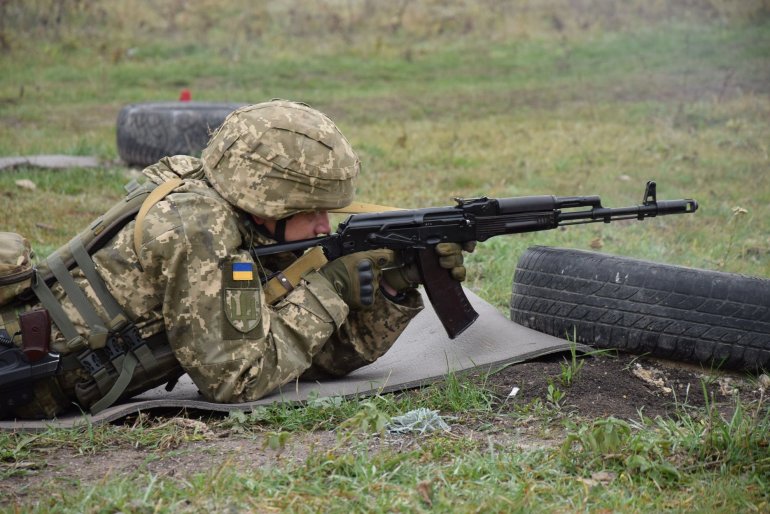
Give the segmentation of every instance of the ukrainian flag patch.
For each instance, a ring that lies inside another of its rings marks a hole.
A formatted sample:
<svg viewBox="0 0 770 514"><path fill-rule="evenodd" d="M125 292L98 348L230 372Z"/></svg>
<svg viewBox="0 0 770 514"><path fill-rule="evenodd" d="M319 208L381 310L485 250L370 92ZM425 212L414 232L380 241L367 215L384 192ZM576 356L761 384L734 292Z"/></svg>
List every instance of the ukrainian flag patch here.
<svg viewBox="0 0 770 514"><path fill-rule="evenodd" d="M253 263L242 263L236 262L232 264L232 279L235 281L249 281L253 280Z"/></svg>

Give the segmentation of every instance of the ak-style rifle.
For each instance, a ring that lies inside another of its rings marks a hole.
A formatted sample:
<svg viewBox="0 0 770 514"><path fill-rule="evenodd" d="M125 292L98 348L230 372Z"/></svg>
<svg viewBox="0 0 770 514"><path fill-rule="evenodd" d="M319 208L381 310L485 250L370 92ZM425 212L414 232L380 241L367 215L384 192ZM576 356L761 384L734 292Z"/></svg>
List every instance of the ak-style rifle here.
<svg viewBox="0 0 770 514"><path fill-rule="evenodd" d="M336 232L327 236L292 242L254 247L250 250L254 258L287 251L298 252L316 246L322 247L327 259L332 260L351 253L381 248L388 248L400 253L402 262L417 264L426 293L450 338L454 338L471 325L478 316L465 295L460 284L451 278L447 269L440 267L434 247L441 242L465 243L472 241L480 242L500 235L542 231L571 225L632 219L640 220L663 215L694 213L699 206L694 199L658 200L656 194L656 183L650 180L646 185L642 205L614 208L602 207L600 196L530 196L493 199L489 198L457 199L454 206L401 210L351 215L339 225Z"/></svg>

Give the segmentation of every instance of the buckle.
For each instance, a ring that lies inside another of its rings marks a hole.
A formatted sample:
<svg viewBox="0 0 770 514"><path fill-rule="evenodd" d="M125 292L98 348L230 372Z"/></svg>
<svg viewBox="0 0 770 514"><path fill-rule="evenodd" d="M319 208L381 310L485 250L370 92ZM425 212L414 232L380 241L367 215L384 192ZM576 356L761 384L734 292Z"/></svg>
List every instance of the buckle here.
<svg viewBox="0 0 770 514"><path fill-rule="evenodd" d="M127 346L129 351L132 351L145 344L145 342L135 325L130 324L126 327L120 331L120 337Z"/></svg>
<svg viewBox="0 0 770 514"><path fill-rule="evenodd" d="M86 351L77 356L78 359L84 369L92 376L104 369L104 364L101 359L94 351L90 350L86 350Z"/></svg>
<svg viewBox="0 0 770 514"><path fill-rule="evenodd" d="M122 344L118 338L115 334L110 334L105 345L104 350L107 356L108 360L112 361L118 357L122 356L126 353L124 348Z"/></svg>

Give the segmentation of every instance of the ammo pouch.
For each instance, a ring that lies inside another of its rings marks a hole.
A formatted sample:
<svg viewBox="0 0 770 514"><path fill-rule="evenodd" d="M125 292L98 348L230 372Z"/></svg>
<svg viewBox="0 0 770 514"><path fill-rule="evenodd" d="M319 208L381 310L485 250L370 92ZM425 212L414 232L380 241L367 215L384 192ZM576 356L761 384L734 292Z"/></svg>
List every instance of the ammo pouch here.
<svg viewBox="0 0 770 514"><path fill-rule="evenodd" d="M9 303L31 285L33 270L33 260L34 256L29 241L21 235L10 232L0 232L0 306Z"/></svg>
<svg viewBox="0 0 770 514"><path fill-rule="evenodd" d="M116 398L110 404L114 403L166 383L166 389L170 391L183 373L163 332L145 340L146 347L148 348L153 360L134 367L130 380L124 389L118 392ZM75 394L79 404L83 406L91 406L91 412L95 413L109 406L107 402L103 402L104 406L99 408L96 404L105 398L104 386L95 380L78 383L75 388ZM123 370L122 363L118 360L109 361L116 373ZM121 377L114 375L116 381ZM71 358L77 360L76 355Z"/></svg>
<svg viewBox="0 0 770 514"><path fill-rule="evenodd" d="M96 270L91 255L101 248L142 211L146 212L153 204L179 184L179 179L157 187L151 183L129 189L129 194L67 244L50 255L33 274L31 290L50 315L53 322L66 339L67 351L62 356L61 372L83 369L92 377L92 381L78 383L75 387L75 394L81 406L95 413L108 407L117 401L165 382L173 384L182 373L181 368L174 357L163 333L145 340L113 296ZM84 337L80 335L49 287L57 281L87 325L89 333ZM103 319L98 310L75 281L70 271L77 267L83 273L108 319Z"/></svg>

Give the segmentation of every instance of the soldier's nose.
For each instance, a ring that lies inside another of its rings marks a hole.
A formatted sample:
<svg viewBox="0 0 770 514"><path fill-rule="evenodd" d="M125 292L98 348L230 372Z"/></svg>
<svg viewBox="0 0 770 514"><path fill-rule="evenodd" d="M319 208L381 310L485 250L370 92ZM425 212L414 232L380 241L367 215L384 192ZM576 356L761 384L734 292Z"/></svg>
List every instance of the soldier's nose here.
<svg viewBox="0 0 770 514"><path fill-rule="evenodd" d="M316 227L316 235L324 234L328 234L331 230L329 217L328 212L324 211L317 212Z"/></svg>

